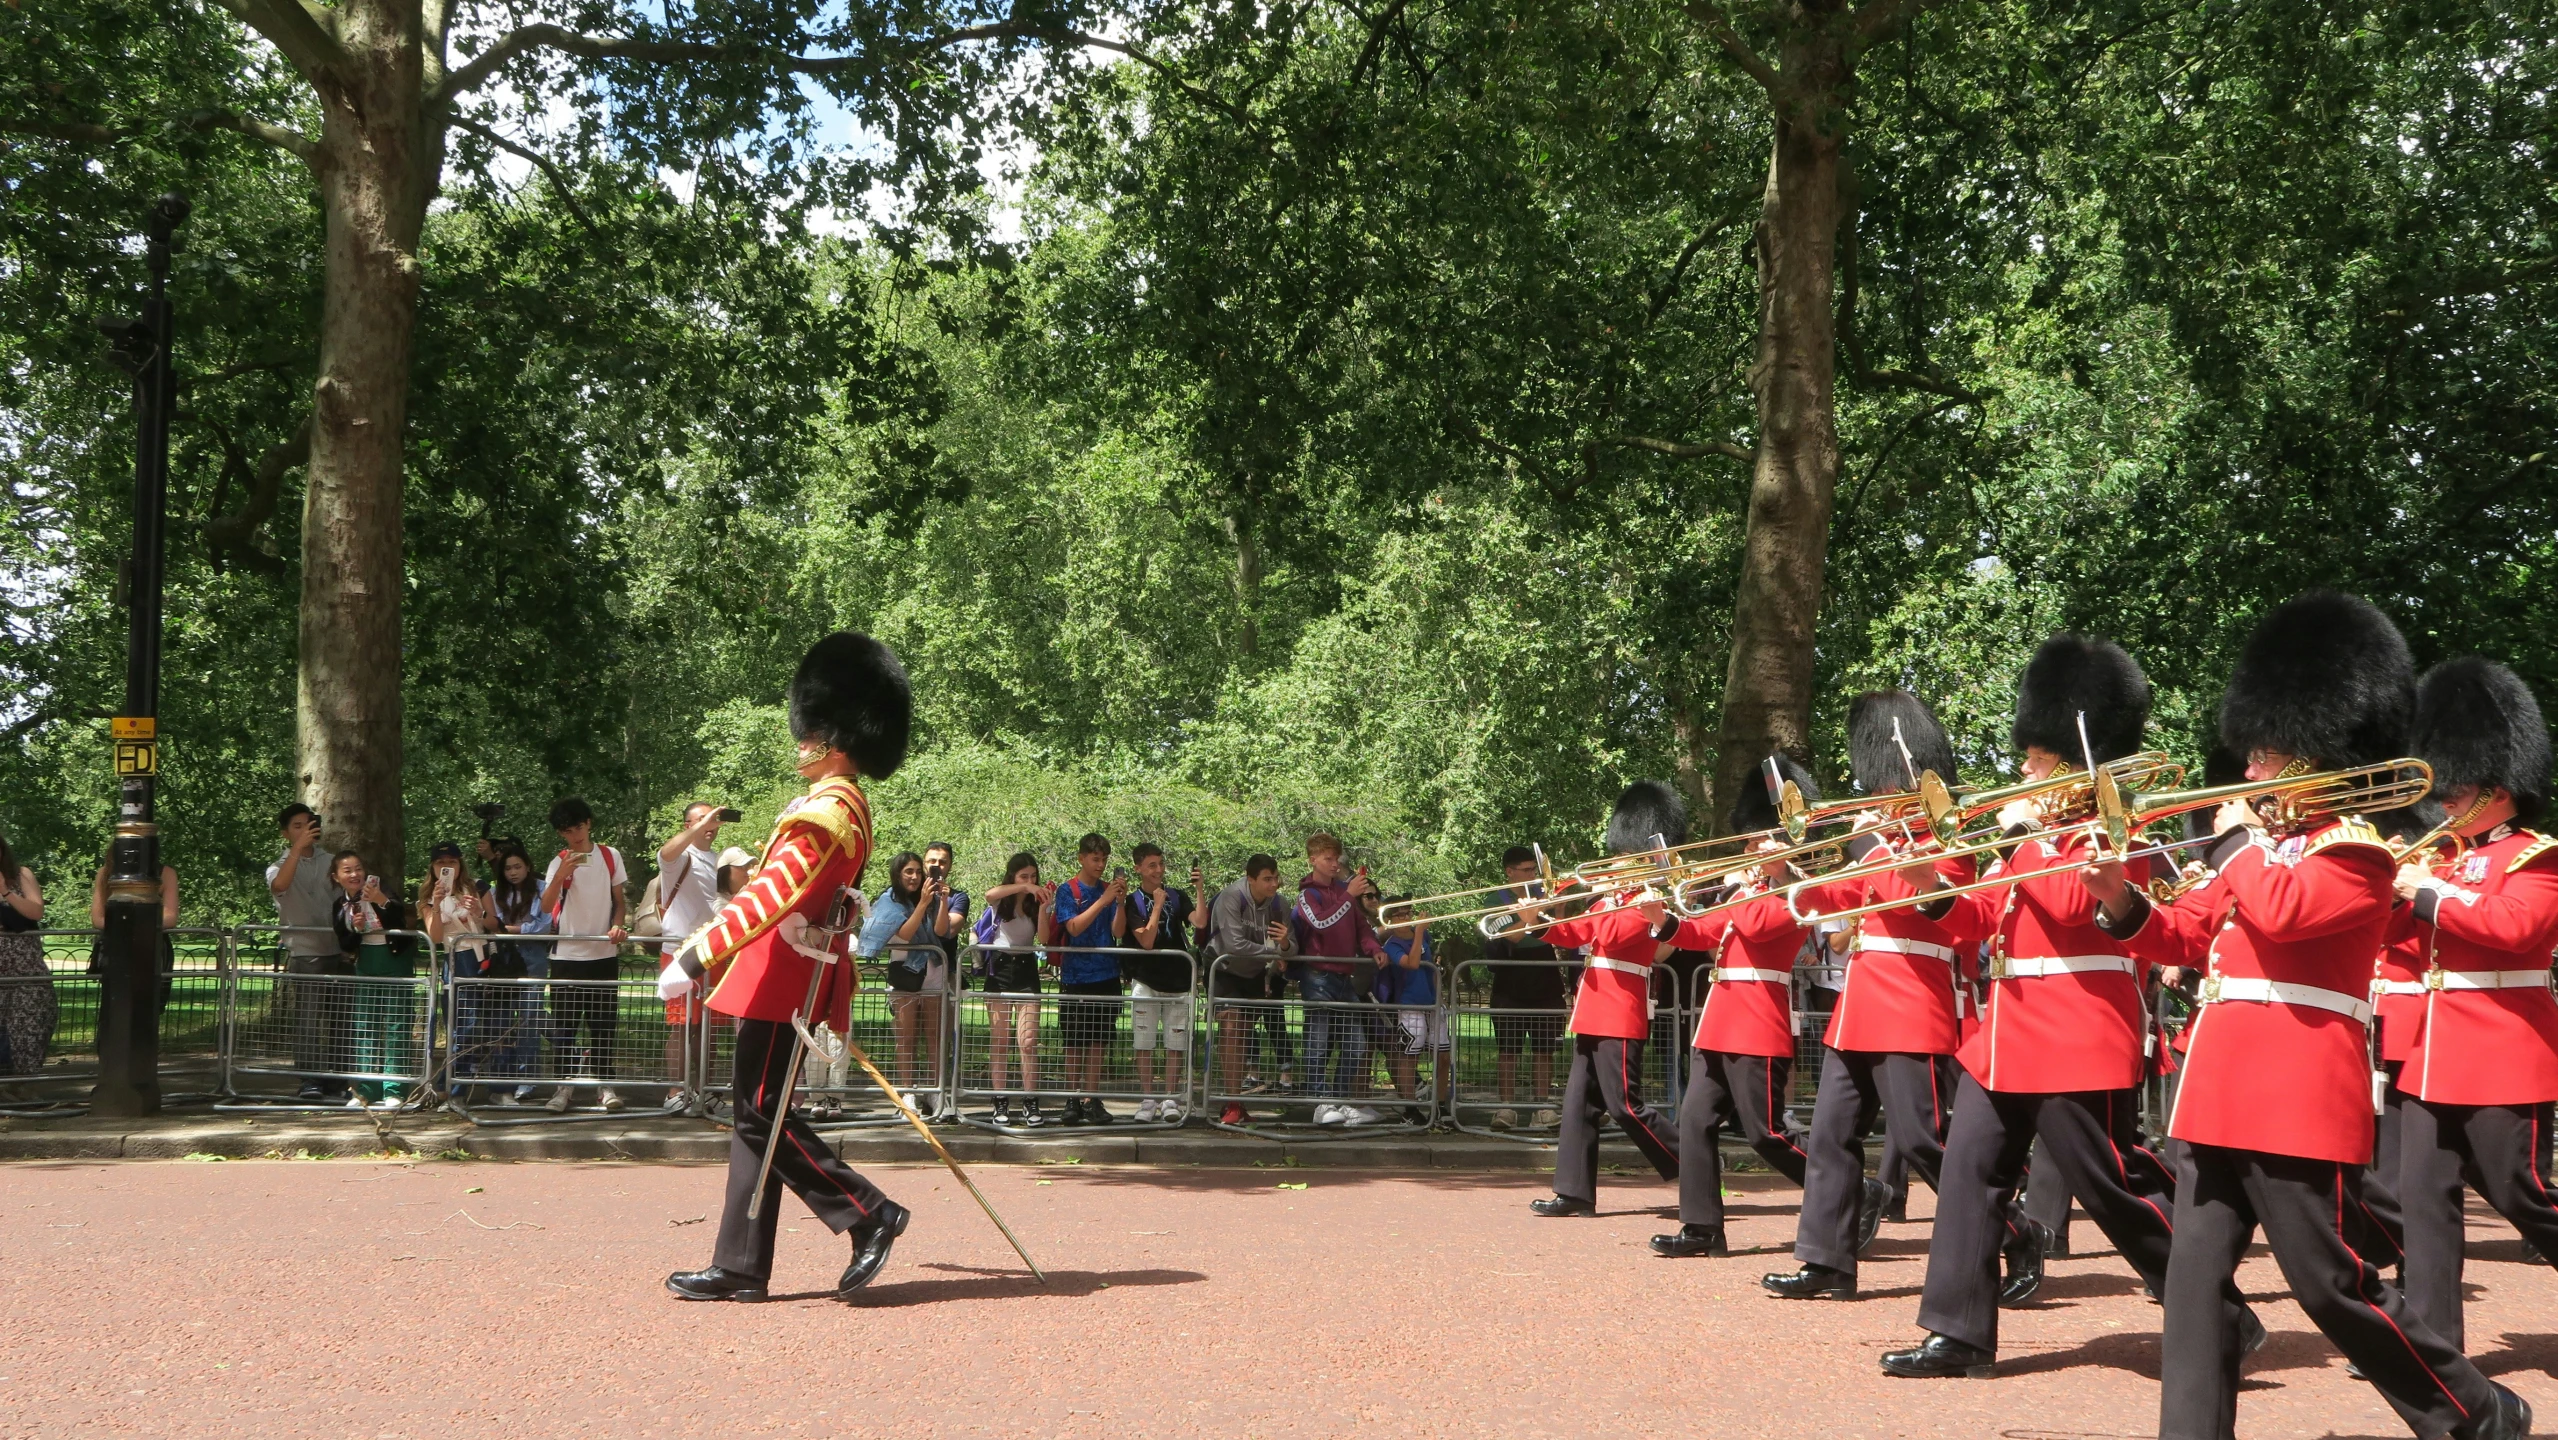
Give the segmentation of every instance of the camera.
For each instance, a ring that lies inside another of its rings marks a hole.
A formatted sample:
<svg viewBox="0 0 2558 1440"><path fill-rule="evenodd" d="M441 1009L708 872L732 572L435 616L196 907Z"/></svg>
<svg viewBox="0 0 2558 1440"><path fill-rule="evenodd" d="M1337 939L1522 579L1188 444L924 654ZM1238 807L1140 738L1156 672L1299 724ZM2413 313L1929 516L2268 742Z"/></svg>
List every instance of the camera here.
<svg viewBox="0 0 2558 1440"><path fill-rule="evenodd" d="M744 817L742 810L732 807L723 807L717 811L717 818L723 823L736 823L742 821Z"/></svg>
<svg viewBox="0 0 2558 1440"><path fill-rule="evenodd" d="M497 802L482 802L471 806L472 813L483 822L492 822L503 817L506 812L504 804Z"/></svg>

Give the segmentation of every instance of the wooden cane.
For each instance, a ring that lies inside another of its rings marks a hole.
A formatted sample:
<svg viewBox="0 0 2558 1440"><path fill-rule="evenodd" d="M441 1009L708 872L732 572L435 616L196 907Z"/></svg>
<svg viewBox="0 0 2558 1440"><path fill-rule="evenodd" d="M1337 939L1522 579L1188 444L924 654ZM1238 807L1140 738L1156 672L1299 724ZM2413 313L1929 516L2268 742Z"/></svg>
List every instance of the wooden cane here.
<svg viewBox="0 0 2558 1440"><path fill-rule="evenodd" d="M940 1140L883 1075L864 1051L848 1034L844 1038L847 1052L924 1139L977 1202L1030 1270L1036 1280L1044 1287L1048 1284L1044 1274L1009 1227Z"/></svg>

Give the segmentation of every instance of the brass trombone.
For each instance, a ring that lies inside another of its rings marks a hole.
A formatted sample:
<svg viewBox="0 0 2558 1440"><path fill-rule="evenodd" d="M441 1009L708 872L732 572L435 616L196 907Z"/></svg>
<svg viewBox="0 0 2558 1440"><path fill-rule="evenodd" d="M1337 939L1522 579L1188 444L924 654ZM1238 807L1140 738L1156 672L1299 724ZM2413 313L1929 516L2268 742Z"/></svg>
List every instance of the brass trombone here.
<svg viewBox="0 0 2558 1440"><path fill-rule="evenodd" d="M2133 860L2203 842L2181 841L2133 850L2132 837L2158 822L2235 799L2254 799L2270 825L2286 829L2337 815L2398 808L2422 798L2431 789L2431 768L2422 760L2403 759L2371 765L2196 789L2137 792L2127 797L2112 782L2111 769L2100 769L2090 787L2095 814L2062 826L2041 828L2022 838L2056 839L2090 829L2103 836L2110 858ZM1801 892L1812 886L1954 858L1977 858L2014 844L2002 834L1914 855L1905 854L1793 885L1786 892L1789 911L1802 923L1849 920L1896 909L1924 905L2014 883L2014 876L2001 875L1941 886L1930 891L1830 912L1805 912L1800 905ZM2071 772L2085 786L2088 772Z"/></svg>
<svg viewBox="0 0 2558 1440"><path fill-rule="evenodd" d="M1539 875L1526 881L1510 881L1435 895L1388 902L1380 907L1377 923L1381 929L1417 922L1429 924L1487 916L1513 914L1532 903L1516 899L1490 903L1485 897L1508 893L1514 896L1525 889L1535 895L1534 904L1559 903L1579 881L1569 871L1559 876L1541 846L1532 846Z"/></svg>

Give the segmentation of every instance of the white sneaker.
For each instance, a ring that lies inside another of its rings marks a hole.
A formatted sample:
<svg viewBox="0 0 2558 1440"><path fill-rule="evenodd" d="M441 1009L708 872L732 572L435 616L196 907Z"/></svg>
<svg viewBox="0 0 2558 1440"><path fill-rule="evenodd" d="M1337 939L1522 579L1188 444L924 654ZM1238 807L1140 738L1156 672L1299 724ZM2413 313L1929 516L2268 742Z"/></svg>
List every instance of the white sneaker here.
<svg viewBox="0 0 2558 1440"><path fill-rule="evenodd" d="M1534 1127L1539 1129L1552 1128L1559 1124L1559 1118L1557 1112L1551 1109L1540 1109L1535 1114L1533 1118Z"/></svg>
<svg viewBox="0 0 2558 1440"><path fill-rule="evenodd" d="M1347 1119L1348 1107L1329 1103L1316 1106L1314 1113L1314 1123L1319 1126L1327 1126L1341 1124Z"/></svg>
<svg viewBox="0 0 2558 1440"><path fill-rule="evenodd" d="M568 1109L573 1097L573 1086L561 1085L555 1089L553 1093L544 1104L544 1108L553 1113L563 1113Z"/></svg>
<svg viewBox="0 0 2558 1440"><path fill-rule="evenodd" d="M1153 1122L1159 1117L1160 1103L1152 1098L1142 1100L1136 1112L1135 1119L1140 1122Z"/></svg>
<svg viewBox="0 0 2558 1440"><path fill-rule="evenodd" d="M361 1110L369 1109L367 1104L360 1094L351 1094L346 1103L346 1108Z"/></svg>
<svg viewBox="0 0 2558 1440"><path fill-rule="evenodd" d="M1509 1131L1517 1127L1517 1116L1514 1109L1504 1108L1495 1111L1489 1121L1489 1128L1498 1131Z"/></svg>
<svg viewBox="0 0 2558 1440"><path fill-rule="evenodd" d="M1176 1100L1167 1099L1160 1104L1157 1117L1160 1121L1167 1124L1180 1124L1185 1116L1184 1106Z"/></svg>
<svg viewBox="0 0 2558 1440"><path fill-rule="evenodd" d="M601 1087L599 1093L601 1107L608 1112L618 1112L625 1108L625 1102L615 1089L608 1087Z"/></svg>
<svg viewBox="0 0 2558 1440"><path fill-rule="evenodd" d="M1363 1126L1383 1123L1386 1117L1378 1110L1364 1105L1353 1107L1343 1107L1343 1116L1342 1123L1349 1126Z"/></svg>

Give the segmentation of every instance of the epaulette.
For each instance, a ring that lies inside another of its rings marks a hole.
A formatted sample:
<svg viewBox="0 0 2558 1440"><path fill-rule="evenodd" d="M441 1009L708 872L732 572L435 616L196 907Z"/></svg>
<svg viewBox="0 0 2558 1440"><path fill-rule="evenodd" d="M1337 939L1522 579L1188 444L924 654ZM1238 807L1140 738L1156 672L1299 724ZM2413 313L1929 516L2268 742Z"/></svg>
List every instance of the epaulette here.
<svg viewBox="0 0 2558 1440"><path fill-rule="evenodd" d="M2394 858L2396 853L2387 840L2377 829L2360 816L2346 816L2307 842L2302 852L2303 858L2340 845L2367 845L2377 848Z"/></svg>
<svg viewBox="0 0 2558 1440"><path fill-rule="evenodd" d="M869 809L866 798L850 777L834 776L818 782L796 808L783 818L776 831L797 824L810 825L825 831L840 845L850 847L858 836L867 839L870 823Z"/></svg>
<svg viewBox="0 0 2558 1440"><path fill-rule="evenodd" d="M2512 874L2545 854L2558 849L2558 838L2526 830L2522 832L2532 837L2530 842L2518 852L2505 868L2505 873Z"/></svg>

